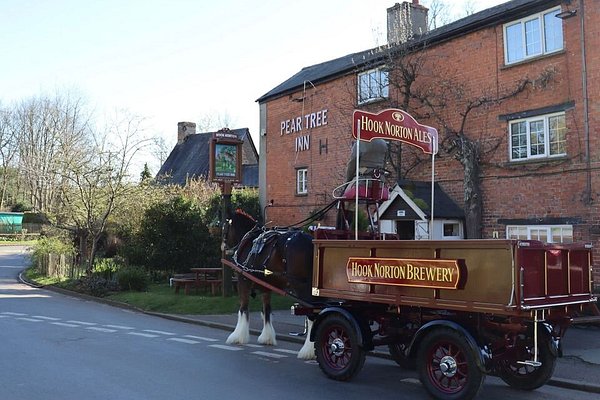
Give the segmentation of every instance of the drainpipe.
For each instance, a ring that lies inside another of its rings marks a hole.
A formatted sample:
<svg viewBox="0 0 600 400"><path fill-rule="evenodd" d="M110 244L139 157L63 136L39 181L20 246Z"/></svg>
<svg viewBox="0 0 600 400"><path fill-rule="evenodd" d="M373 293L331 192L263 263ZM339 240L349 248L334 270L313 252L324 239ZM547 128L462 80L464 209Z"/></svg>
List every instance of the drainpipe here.
<svg viewBox="0 0 600 400"><path fill-rule="evenodd" d="M586 194L585 203L589 205L592 201L591 163L590 144L589 117L589 106L587 80L586 52L585 41L585 23L584 0L579 0L580 30L580 43L582 59L582 82L584 133L586 145L586 168L587 172L586 187Z"/></svg>

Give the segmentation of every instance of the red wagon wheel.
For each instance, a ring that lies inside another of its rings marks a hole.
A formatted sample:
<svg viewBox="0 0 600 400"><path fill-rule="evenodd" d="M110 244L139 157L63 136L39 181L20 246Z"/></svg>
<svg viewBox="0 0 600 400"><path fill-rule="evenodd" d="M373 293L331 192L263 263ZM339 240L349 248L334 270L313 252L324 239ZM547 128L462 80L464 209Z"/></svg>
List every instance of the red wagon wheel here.
<svg viewBox="0 0 600 400"><path fill-rule="evenodd" d="M326 317L319 325L316 332L315 343L315 350L318 364L323 372L330 378L336 380L345 381L349 380L358 373L364 364L366 353L359 342L357 333L351 323L344 317L338 314L333 314Z"/></svg>
<svg viewBox="0 0 600 400"><path fill-rule="evenodd" d="M456 331L449 329L439 329L429 334L423 341L419 349L418 362L418 369L421 381L425 388L433 397L446 400L455 399L471 399L476 396L483 382L485 376L478 367L475 360L475 355L466 340Z"/></svg>

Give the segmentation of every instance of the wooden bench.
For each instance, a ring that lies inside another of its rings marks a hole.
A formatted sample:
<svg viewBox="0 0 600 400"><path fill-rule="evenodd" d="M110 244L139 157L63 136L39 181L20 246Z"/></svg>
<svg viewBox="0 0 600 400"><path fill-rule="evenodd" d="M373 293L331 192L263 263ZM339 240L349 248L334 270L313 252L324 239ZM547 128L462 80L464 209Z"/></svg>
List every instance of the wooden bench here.
<svg viewBox="0 0 600 400"><path fill-rule="evenodd" d="M171 281L173 285L175 288L175 293L178 294L180 290L181 287L184 287L184 293L188 296L190 287L196 287L196 280L192 278L172 278Z"/></svg>

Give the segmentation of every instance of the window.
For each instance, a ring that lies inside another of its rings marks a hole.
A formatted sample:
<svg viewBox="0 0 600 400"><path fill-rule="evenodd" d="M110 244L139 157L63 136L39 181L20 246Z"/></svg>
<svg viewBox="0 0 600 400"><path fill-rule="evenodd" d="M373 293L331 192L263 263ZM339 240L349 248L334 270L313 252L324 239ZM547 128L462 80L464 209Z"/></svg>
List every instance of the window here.
<svg viewBox="0 0 600 400"><path fill-rule="evenodd" d="M384 98L387 98L389 94L389 89L388 72L382 69L375 69L364 72L358 75L358 102L359 104Z"/></svg>
<svg viewBox="0 0 600 400"><path fill-rule="evenodd" d="M533 117L525 119L510 121L509 125L510 147L510 160L515 161L548 157L561 156L566 154L566 128L565 113L559 113Z"/></svg>
<svg viewBox="0 0 600 400"><path fill-rule="evenodd" d="M554 8L505 25L504 30L505 60L505 64L510 64L524 60L529 58L562 50L563 46L562 20L555 16L561 11L560 8Z"/></svg>
<svg viewBox="0 0 600 400"><path fill-rule="evenodd" d="M307 177L308 169L306 168L300 168L302 169L297 169L296 184L296 193L299 194L307 194L308 190L307 189Z"/></svg>
<svg viewBox="0 0 600 400"><path fill-rule="evenodd" d="M531 226L507 226L507 239L526 240L537 240L549 243L573 243L573 229L571 225L542 226L543 225L533 225Z"/></svg>

